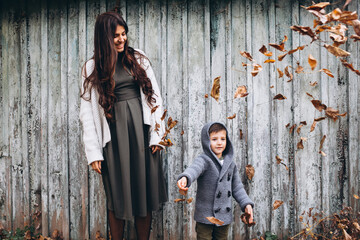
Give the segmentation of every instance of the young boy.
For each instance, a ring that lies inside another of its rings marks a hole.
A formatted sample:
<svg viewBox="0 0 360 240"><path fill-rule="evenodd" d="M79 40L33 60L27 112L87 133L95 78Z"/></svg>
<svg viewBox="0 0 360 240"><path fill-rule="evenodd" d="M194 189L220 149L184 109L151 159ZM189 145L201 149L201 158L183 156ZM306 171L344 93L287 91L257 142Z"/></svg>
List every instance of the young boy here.
<svg viewBox="0 0 360 240"><path fill-rule="evenodd" d="M202 147L204 152L194 160L194 161L183 173L179 175L177 184L180 189L185 190L197 179L198 185L196 197L195 212L194 216L196 224L197 239L227 239L228 231L233 218L232 213L232 195L240 205L241 209L250 215L249 223L253 222L253 208L254 204L250 199L245 191L239 175L237 167L233 160L233 148L227 133L226 127L220 123L216 122L206 124L203 128L201 134ZM206 219L206 217L214 217L224 222L222 226L213 224Z"/></svg>

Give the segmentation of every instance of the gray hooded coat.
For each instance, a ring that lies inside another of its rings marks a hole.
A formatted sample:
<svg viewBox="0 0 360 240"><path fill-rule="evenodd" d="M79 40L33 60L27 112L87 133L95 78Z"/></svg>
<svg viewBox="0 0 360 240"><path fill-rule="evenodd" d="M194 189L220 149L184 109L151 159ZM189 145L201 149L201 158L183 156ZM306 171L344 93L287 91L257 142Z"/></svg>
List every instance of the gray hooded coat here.
<svg viewBox="0 0 360 240"><path fill-rule="evenodd" d="M209 129L215 122L205 124L202 130L201 135L202 146L204 152L194 160L192 164L181 174L179 175L178 180L183 177L187 177L187 187L189 187L196 179L198 183L196 198L194 218L196 222L207 224L212 224L205 218L212 216L223 221L225 226L231 223L233 219L232 210L232 195L239 204L243 212L248 204L254 206L254 204L248 196L241 181L237 167L233 160L233 147L227 133L227 142L226 147L223 153L224 161L222 167L218 158L211 149L210 144Z"/></svg>

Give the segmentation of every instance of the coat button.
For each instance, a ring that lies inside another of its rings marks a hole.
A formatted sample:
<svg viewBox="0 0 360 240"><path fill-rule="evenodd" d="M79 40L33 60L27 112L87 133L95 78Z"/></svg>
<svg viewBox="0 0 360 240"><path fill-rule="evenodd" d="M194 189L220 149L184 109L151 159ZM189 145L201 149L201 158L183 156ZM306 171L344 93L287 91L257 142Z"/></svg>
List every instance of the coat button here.
<svg viewBox="0 0 360 240"><path fill-rule="evenodd" d="M231 208L229 207L226 208L227 212L230 212Z"/></svg>
<svg viewBox="0 0 360 240"><path fill-rule="evenodd" d="M220 198L222 193L219 191L216 197L219 198Z"/></svg>
<svg viewBox="0 0 360 240"><path fill-rule="evenodd" d="M228 173L228 179L226 180L230 181L231 177L231 173Z"/></svg>
<svg viewBox="0 0 360 240"><path fill-rule="evenodd" d="M215 213L217 213L222 209L220 208L219 208L215 210Z"/></svg>
<svg viewBox="0 0 360 240"><path fill-rule="evenodd" d="M231 197L231 191L228 191L228 197Z"/></svg>

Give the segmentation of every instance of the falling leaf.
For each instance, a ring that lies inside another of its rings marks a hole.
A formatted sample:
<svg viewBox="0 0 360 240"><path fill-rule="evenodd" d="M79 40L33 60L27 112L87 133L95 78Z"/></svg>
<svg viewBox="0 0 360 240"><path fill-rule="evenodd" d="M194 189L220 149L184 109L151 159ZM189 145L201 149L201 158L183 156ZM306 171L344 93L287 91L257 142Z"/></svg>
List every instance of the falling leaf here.
<svg viewBox="0 0 360 240"><path fill-rule="evenodd" d="M289 123L285 125L286 128L290 126L290 123Z"/></svg>
<svg viewBox="0 0 360 240"><path fill-rule="evenodd" d="M160 124L156 122L155 125L155 127L154 132L155 130L158 134L158 132L160 128Z"/></svg>
<svg viewBox="0 0 360 240"><path fill-rule="evenodd" d="M243 138L243 133L241 129L240 130L240 140L244 139Z"/></svg>
<svg viewBox="0 0 360 240"><path fill-rule="evenodd" d="M288 82L294 79L293 78L292 72L291 74L288 70L288 66L286 66L284 71L286 76L289 78Z"/></svg>
<svg viewBox="0 0 360 240"><path fill-rule="evenodd" d="M151 109L151 114L152 114L158 109L159 105L157 105Z"/></svg>
<svg viewBox="0 0 360 240"><path fill-rule="evenodd" d="M262 70L262 66L258 64L254 64L254 68L251 72L252 76L254 76L254 77Z"/></svg>
<svg viewBox="0 0 360 240"><path fill-rule="evenodd" d="M360 75L360 71L355 69L352 64L349 63L345 60L341 59L342 64L346 67L350 69L350 70L354 72L358 75Z"/></svg>
<svg viewBox="0 0 360 240"><path fill-rule="evenodd" d="M173 144L170 139L166 139L164 140L159 142L159 144L164 146L169 147L173 145Z"/></svg>
<svg viewBox="0 0 360 240"><path fill-rule="evenodd" d="M298 65L297 69L294 71L299 74L299 73L303 72L304 68L302 66Z"/></svg>
<svg viewBox="0 0 360 240"><path fill-rule="evenodd" d="M273 204L273 210L275 210L280 207L283 203L283 201L279 200L275 200L275 202Z"/></svg>
<svg viewBox="0 0 360 240"><path fill-rule="evenodd" d="M217 101L219 100L220 90L220 76L214 79L213 84L211 91L211 97L212 97Z"/></svg>
<svg viewBox="0 0 360 240"><path fill-rule="evenodd" d="M354 34L349 37L352 39L354 39L354 42L360 41L360 36Z"/></svg>
<svg viewBox="0 0 360 240"><path fill-rule="evenodd" d="M249 53L245 51L240 51L240 54L244 57L250 60L251 61L253 61L253 59L250 53Z"/></svg>
<svg viewBox="0 0 360 240"><path fill-rule="evenodd" d="M189 204L193 201L193 198L189 198L185 201Z"/></svg>
<svg viewBox="0 0 360 240"><path fill-rule="evenodd" d="M297 129L296 131L299 135L300 134L301 128L305 125L301 124L300 124Z"/></svg>
<svg viewBox="0 0 360 240"><path fill-rule="evenodd" d="M279 78L283 77L283 73L278 67L277 70L279 74Z"/></svg>
<svg viewBox="0 0 360 240"><path fill-rule="evenodd" d="M272 52L268 51L267 50L266 46L264 45L258 50L266 56L272 56Z"/></svg>
<svg viewBox="0 0 360 240"><path fill-rule="evenodd" d="M225 224L224 223L224 222L214 217L206 217L206 219L210 222L214 224L221 225Z"/></svg>
<svg viewBox="0 0 360 240"><path fill-rule="evenodd" d="M303 222L303 216L299 216L299 221L302 222Z"/></svg>
<svg viewBox="0 0 360 240"><path fill-rule="evenodd" d="M310 93L306 92L306 94L310 97L314 99L314 98Z"/></svg>
<svg viewBox="0 0 360 240"><path fill-rule="evenodd" d="M171 129L177 125L178 121L176 120L173 121L171 116L170 118L169 116L167 124L169 128L170 129Z"/></svg>
<svg viewBox="0 0 360 240"><path fill-rule="evenodd" d="M297 125L298 124L295 124L291 126L289 130L289 132L291 135L293 131Z"/></svg>
<svg viewBox="0 0 360 240"><path fill-rule="evenodd" d="M323 156L326 157L326 154L322 151L318 152Z"/></svg>
<svg viewBox="0 0 360 240"><path fill-rule="evenodd" d="M268 59L263 62L265 63L274 63L276 61L273 59Z"/></svg>
<svg viewBox="0 0 360 240"><path fill-rule="evenodd" d="M271 84L270 89L274 88L274 85L272 85Z"/></svg>
<svg viewBox="0 0 360 240"><path fill-rule="evenodd" d="M161 118L162 122L165 118L167 113L167 109L165 109Z"/></svg>
<svg viewBox="0 0 360 240"><path fill-rule="evenodd" d="M180 136L184 135L184 130L182 130L180 134L182 135Z"/></svg>
<svg viewBox="0 0 360 240"><path fill-rule="evenodd" d="M278 44L276 44L270 43L269 46L273 47L278 50L285 52L287 50L284 50L285 43L284 45L284 43Z"/></svg>
<svg viewBox="0 0 360 240"><path fill-rule="evenodd" d="M324 46L329 52L338 57L345 57L350 55L350 53L342 49L331 45L325 44Z"/></svg>
<svg viewBox="0 0 360 240"><path fill-rule="evenodd" d="M360 197L358 195L354 194L353 196L355 197L353 198L360 199Z"/></svg>
<svg viewBox="0 0 360 240"><path fill-rule="evenodd" d="M318 71L323 72L325 73L329 76L333 78L334 78L334 77L330 70L326 69L322 69Z"/></svg>
<svg viewBox="0 0 360 240"><path fill-rule="evenodd" d="M236 113L231 116L227 117L227 119L234 119L236 117Z"/></svg>
<svg viewBox="0 0 360 240"><path fill-rule="evenodd" d="M357 222L353 222L353 226L359 231L360 231L360 227L358 223Z"/></svg>
<svg viewBox="0 0 360 240"><path fill-rule="evenodd" d="M285 34L283 41L282 39L282 43L285 43L288 39L288 38Z"/></svg>
<svg viewBox="0 0 360 240"><path fill-rule="evenodd" d="M308 62L312 70L314 70L317 65L317 61L310 53L308 57Z"/></svg>
<svg viewBox="0 0 360 240"><path fill-rule="evenodd" d="M188 191L188 189L182 190L184 189L179 189L179 193L184 196L186 196Z"/></svg>
<svg viewBox="0 0 360 240"><path fill-rule="evenodd" d="M345 5L344 3L343 10L349 3L353 0L346 0ZM360 230L360 229L359 228L359 230Z"/></svg>
<svg viewBox="0 0 360 240"><path fill-rule="evenodd" d="M176 203L180 202L184 202L186 200L184 199L175 199L174 202Z"/></svg>
<svg viewBox="0 0 360 240"><path fill-rule="evenodd" d="M352 240L352 237L344 230L346 229L342 229L343 231L344 236L344 240Z"/></svg>
<svg viewBox="0 0 360 240"><path fill-rule="evenodd" d="M208 94L205 94L204 97L207 98L208 98Z"/></svg>
<svg viewBox="0 0 360 240"><path fill-rule="evenodd" d="M304 149L303 143L303 139L301 138L299 142L297 144L297 149Z"/></svg>
<svg viewBox="0 0 360 240"><path fill-rule="evenodd" d="M247 227L250 227L256 224L254 221L251 223L249 223L249 222L251 215L245 212L246 213L243 213L240 217L243 223L246 224Z"/></svg>
<svg viewBox="0 0 360 240"><path fill-rule="evenodd" d="M242 85L243 86L239 86L236 91L234 95L234 99L242 97L246 97L249 93L248 94L246 86Z"/></svg>
<svg viewBox="0 0 360 240"><path fill-rule="evenodd" d="M278 61L282 61L284 58L288 53L283 54L278 56Z"/></svg>
<svg viewBox="0 0 360 240"><path fill-rule="evenodd" d="M344 116L342 117L346 116L347 113L346 112L342 114L339 114L339 110L334 109L330 107L328 107L325 111L326 116L332 119L333 119L334 123L338 118L338 116Z"/></svg>
<svg viewBox="0 0 360 240"><path fill-rule="evenodd" d="M308 83L312 86L316 86L318 82L316 81L314 82L313 82Z"/></svg>
<svg viewBox="0 0 360 240"><path fill-rule="evenodd" d="M251 180L252 180L253 177L255 173L255 170L253 166L251 165L247 165L246 168L246 175L250 181Z"/></svg>
<svg viewBox="0 0 360 240"><path fill-rule="evenodd" d="M322 104L320 100L311 100L311 101L315 108L321 112L321 111L326 109L328 107L324 104Z"/></svg>
<svg viewBox="0 0 360 240"><path fill-rule="evenodd" d="M288 99L286 97L281 94L277 94L276 97L275 95L273 99L276 100L281 100Z"/></svg>
<svg viewBox="0 0 360 240"><path fill-rule="evenodd" d="M324 135L321 140L320 143L319 152L322 150L324 141L325 141L326 137L326 135Z"/></svg>
<svg viewBox="0 0 360 240"><path fill-rule="evenodd" d="M247 64L242 62L242 66L245 67L250 66L250 64Z"/></svg>
<svg viewBox="0 0 360 240"><path fill-rule="evenodd" d="M310 27L297 26L295 25L290 27L293 31L296 31L303 35L306 35L311 37L313 41L317 39L317 37Z"/></svg>
<svg viewBox="0 0 360 240"><path fill-rule="evenodd" d="M300 124L305 125L307 125L307 122L305 121L301 121Z"/></svg>
<svg viewBox="0 0 360 240"><path fill-rule="evenodd" d="M318 3L308 7L305 7L306 10L310 10L310 9L312 10L319 11L329 5L330 5L330 2L322 2Z"/></svg>
<svg viewBox="0 0 360 240"><path fill-rule="evenodd" d="M303 50L305 47L305 45L301 46L300 46L296 48L289 51L288 52L287 54L290 55L294 53L299 50Z"/></svg>
<svg viewBox="0 0 360 240"><path fill-rule="evenodd" d="M323 120L327 118L324 117L319 117L321 118L314 119L314 121L311 127L310 132L314 131L315 127L317 123L318 122Z"/></svg>
<svg viewBox="0 0 360 240"><path fill-rule="evenodd" d="M284 160L282 159L281 159L277 154L276 156L277 164L279 164Z"/></svg>

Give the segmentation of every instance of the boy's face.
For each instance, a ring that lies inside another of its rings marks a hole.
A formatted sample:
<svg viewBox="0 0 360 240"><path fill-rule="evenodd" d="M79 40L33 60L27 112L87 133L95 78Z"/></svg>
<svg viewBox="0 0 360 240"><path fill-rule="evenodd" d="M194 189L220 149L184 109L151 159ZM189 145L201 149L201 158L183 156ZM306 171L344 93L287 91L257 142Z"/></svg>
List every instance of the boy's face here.
<svg viewBox="0 0 360 240"><path fill-rule="evenodd" d="M210 145L211 149L219 159L222 155L222 152L225 150L226 146L226 130L222 130L218 132L214 132L210 133Z"/></svg>

